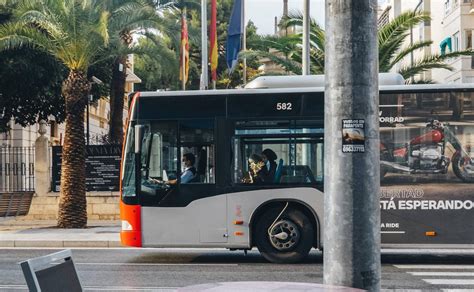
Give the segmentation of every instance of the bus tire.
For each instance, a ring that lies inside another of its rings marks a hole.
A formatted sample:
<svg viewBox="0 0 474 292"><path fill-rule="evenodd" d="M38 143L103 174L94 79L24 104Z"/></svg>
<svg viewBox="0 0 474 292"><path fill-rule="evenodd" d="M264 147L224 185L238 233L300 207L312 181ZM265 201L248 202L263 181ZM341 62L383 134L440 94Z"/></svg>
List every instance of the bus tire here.
<svg viewBox="0 0 474 292"><path fill-rule="evenodd" d="M264 258L273 263L293 263L300 262L306 258L313 244L313 240L315 232L314 227L309 218L302 212L296 209L290 209L284 212L277 221L273 224L275 220L281 211L281 208L273 208L264 212L257 222L255 230L255 242L258 249Z"/></svg>

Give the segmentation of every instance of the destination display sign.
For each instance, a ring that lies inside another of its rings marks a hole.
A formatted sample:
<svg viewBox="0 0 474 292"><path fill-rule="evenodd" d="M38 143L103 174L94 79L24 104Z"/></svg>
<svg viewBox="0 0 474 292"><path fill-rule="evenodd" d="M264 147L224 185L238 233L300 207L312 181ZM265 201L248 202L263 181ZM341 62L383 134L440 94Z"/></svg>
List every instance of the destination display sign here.
<svg viewBox="0 0 474 292"><path fill-rule="evenodd" d="M91 145L86 147L86 191L119 191L120 160L121 160L121 145ZM62 146L52 146L52 191L59 192L60 190L61 164L61 158Z"/></svg>

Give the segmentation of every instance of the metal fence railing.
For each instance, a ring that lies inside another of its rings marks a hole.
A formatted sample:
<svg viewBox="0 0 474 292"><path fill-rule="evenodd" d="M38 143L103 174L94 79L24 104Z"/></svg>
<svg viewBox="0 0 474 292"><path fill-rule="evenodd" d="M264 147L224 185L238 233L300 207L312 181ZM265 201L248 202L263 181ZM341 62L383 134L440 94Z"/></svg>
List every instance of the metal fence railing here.
<svg viewBox="0 0 474 292"><path fill-rule="evenodd" d="M34 147L14 147L4 146L0 148L0 193L27 192L34 192L34 170L35 152Z"/></svg>

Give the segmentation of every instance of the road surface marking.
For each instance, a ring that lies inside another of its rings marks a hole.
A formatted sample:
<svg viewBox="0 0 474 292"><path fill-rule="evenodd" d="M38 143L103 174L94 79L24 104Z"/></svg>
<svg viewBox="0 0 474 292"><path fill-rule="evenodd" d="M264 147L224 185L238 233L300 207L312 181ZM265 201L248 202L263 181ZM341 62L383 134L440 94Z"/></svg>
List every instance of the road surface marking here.
<svg viewBox="0 0 474 292"><path fill-rule="evenodd" d="M238 264L227 264L211 263L207 264L193 263L74 263L77 265L91 265L112 266L238 266Z"/></svg>
<svg viewBox="0 0 474 292"><path fill-rule="evenodd" d="M175 291L180 287L140 287L118 286L83 286L83 289L87 291L88 290L93 290L98 291L96 290L105 291ZM8 289L11 290L26 290L28 289L27 285L1 285L0 283L0 290Z"/></svg>
<svg viewBox="0 0 474 292"><path fill-rule="evenodd" d="M0 285L0 290L8 289L11 290L28 290L28 289L27 285Z"/></svg>
<svg viewBox="0 0 474 292"><path fill-rule="evenodd" d="M421 279L424 281L430 284L439 285L474 285L474 279Z"/></svg>
<svg viewBox="0 0 474 292"><path fill-rule="evenodd" d="M388 234L404 234L407 232L403 231L381 231L381 233Z"/></svg>
<svg viewBox="0 0 474 292"><path fill-rule="evenodd" d="M474 276L474 272L409 272L407 273L416 276Z"/></svg>
<svg viewBox="0 0 474 292"><path fill-rule="evenodd" d="M98 291L96 290L105 291L175 291L179 288L177 287L137 287L117 286L86 286L85 285L84 290L93 290Z"/></svg>
<svg viewBox="0 0 474 292"><path fill-rule="evenodd" d="M474 269L474 265L393 265L396 267L402 269Z"/></svg>

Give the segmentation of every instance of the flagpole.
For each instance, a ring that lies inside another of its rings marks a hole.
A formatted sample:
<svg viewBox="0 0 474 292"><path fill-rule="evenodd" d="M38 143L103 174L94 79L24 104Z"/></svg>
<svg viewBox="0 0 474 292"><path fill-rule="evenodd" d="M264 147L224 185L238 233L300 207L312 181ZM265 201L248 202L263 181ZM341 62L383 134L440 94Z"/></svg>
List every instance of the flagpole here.
<svg viewBox="0 0 474 292"><path fill-rule="evenodd" d="M202 69L200 87L201 90L206 90L208 87L208 52L207 43L208 39L207 34L207 0L201 0L201 24L202 46L201 56L202 60Z"/></svg>
<svg viewBox="0 0 474 292"><path fill-rule="evenodd" d="M182 90L185 91L186 85L186 67L185 52L186 48L184 43L182 46L182 80Z"/></svg>
<svg viewBox="0 0 474 292"><path fill-rule="evenodd" d="M217 73L218 53L217 36L217 0L211 0L211 8L210 27L209 31L210 33L210 44L209 48L210 52L210 69L211 73L212 87L215 91L216 87Z"/></svg>
<svg viewBox="0 0 474 292"><path fill-rule="evenodd" d="M186 18L186 14L187 12L186 7L184 7L181 13L181 34L180 47L181 45L180 52L180 67L179 71L181 82L182 89L184 92L186 85L186 54L187 34Z"/></svg>
<svg viewBox="0 0 474 292"><path fill-rule="evenodd" d="M245 0L242 0L242 15L243 33L243 39L242 48L245 53L246 50L246 32L245 13ZM243 83L244 87L246 85L247 77L247 62L246 57L244 57L243 62Z"/></svg>

